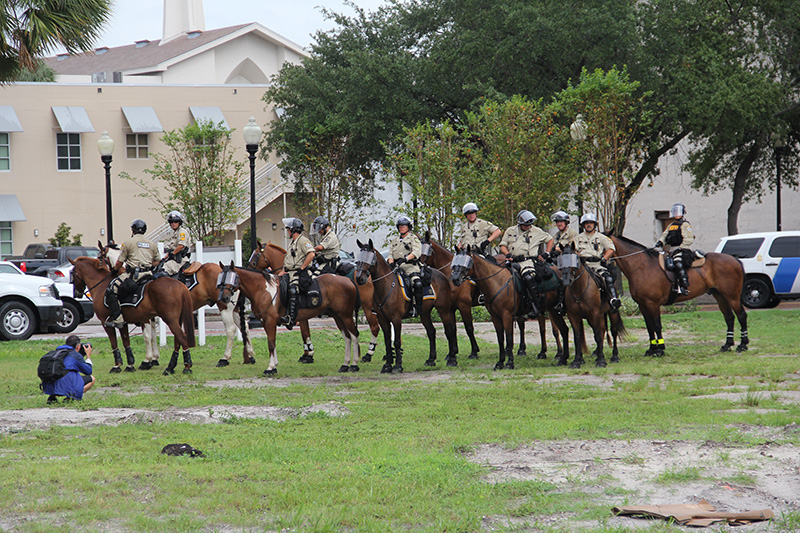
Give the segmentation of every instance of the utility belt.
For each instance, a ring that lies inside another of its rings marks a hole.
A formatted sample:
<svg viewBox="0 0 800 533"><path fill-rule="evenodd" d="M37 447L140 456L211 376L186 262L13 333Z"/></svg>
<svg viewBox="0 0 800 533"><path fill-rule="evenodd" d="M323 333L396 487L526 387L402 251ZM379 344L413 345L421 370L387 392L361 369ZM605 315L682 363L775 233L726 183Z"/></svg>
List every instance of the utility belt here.
<svg viewBox="0 0 800 533"><path fill-rule="evenodd" d="M151 272L153 269L153 267L144 265L136 267L133 267L129 265L125 265L126 270L129 274L133 275L145 272Z"/></svg>
<svg viewBox="0 0 800 533"><path fill-rule="evenodd" d="M512 257L512 261L517 262L522 262L528 260L537 261L539 257L532 256L528 256L518 255Z"/></svg>
<svg viewBox="0 0 800 533"><path fill-rule="evenodd" d="M591 257L586 257L585 256L584 261L589 262L601 262L602 260L601 258Z"/></svg>

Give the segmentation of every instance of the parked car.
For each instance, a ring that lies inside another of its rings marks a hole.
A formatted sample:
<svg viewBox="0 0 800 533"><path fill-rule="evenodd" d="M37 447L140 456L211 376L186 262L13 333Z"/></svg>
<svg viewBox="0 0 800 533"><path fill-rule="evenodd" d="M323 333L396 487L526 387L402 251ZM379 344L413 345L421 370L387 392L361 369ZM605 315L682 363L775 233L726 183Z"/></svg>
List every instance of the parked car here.
<svg viewBox="0 0 800 533"><path fill-rule="evenodd" d="M14 264L4 260L0 264L0 340L24 340L29 338L36 332L45 332L56 324L62 319L63 305L54 286L54 282L48 279L24 275Z"/></svg>
<svg viewBox="0 0 800 533"><path fill-rule="evenodd" d="M99 249L95 247L79 246L73 246L53 247L52 245L44 243L35 243L27 246L22 256L13 256L5 259L17 265L24 273L40 276L46 276L49 268L56 267L64 263L68 263L68 259L73 259L83 256L96 257L101 253Z"/></svg>
<svg viewBox="0 0 800 533"><path fill-rule="evenodd" d="M751 308L769 308L777 306L781 300L796 299L800 297L800 231L782 231L741 234L722 238L715 251L729 254L739 259L744 266L745 276L742 292L742 301L745 306Z"/></svg>
<svg viewBox="0 0 800 533"><path fill-rule="evenodd" d="M73 286L71 282L71 273L74 266L68 262L55 267L47 269L47 277L54 281L57 289L64 305L64 310L62 318L57 325L52 328L55 332L62 333L69 333L75 330L78 325L88 321L94 316L93 301L85 295L75 295Z"/></svg>

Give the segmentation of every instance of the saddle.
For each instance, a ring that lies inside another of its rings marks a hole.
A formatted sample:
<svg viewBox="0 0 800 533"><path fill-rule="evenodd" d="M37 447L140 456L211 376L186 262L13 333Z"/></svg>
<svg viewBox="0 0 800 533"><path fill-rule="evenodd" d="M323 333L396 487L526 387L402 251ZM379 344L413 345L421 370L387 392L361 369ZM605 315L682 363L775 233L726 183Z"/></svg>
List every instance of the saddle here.
<svg viewBox="0 0 800 533"><path fill-rule="evenodd" d="M146 286L156 278L150 276L143 279L139 282L135 282L132 278L129 278L119 286L118 299L121 307L137 307L143 299ZM104 294L104 305L108 306Z"/></svg>
<svg viewBox="0 0 800 533"><path fill-rule="evenodd" d="M671 255L664 253L660 253L658 259L659 265L666 277L670 282L672 286L666 305L670 305L674 302L678 288L679 281L674 268ZM701 268L705 263L705 253L698 250L692 250L684 255L684 265L687 271L690 268ZM685 261L687 255L691 254L692 259L691 264Z"/></svg>
<svg viewBox="0 0 800 533"><path fill-rule="evenodd" d="M154 270L153 275L154 278L168 277L175 279L183 284L191 291L199 283L196 274L202 266L202 263L196 261L184 264L180 271L177 274L170 276L161 268L161 264Z"/></svg>
<svg viewBox="0 0 800 533"><path fill-rule="evenodd" d="M413 285L410 279L403 271L398 269L397 273L396 273L399 285L401 289L401 293L406 301L413 301ZM430 273L428 273L427 284L425 275L421 272L420 276L423 287L423 301L425 300L436 299L436 293L430 281Z"/></svg>
<svg viewBox="0 0 800 533"><path fill-rule="evenodd" d="M355 263L347 261L340 261L336 269L335 274L343 276L348 278L354 280L355 267L356 267Z"/></svg>
<svg viewBox="0 0 800 533"><path fill-rule="evenodd" d="M322 299L318 279L301 275L299 282L299 292L297 300L298 309L315 309L320 307L322 303ZM288 276L281 276L279 290L281 304L285 307L288 305Z"/></svg>

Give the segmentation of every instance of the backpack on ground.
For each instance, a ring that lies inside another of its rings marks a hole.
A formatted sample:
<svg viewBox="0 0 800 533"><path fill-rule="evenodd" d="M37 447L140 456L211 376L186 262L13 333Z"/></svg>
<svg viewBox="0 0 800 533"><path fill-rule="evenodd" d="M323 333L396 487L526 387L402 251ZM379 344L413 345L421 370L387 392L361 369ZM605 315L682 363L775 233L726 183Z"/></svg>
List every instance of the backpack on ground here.
<svg viewBox="0 0 800 533"><path fill-rule="evenodd" d="M37 373L42 382L51 382L56 381L66 375L68 371L64 365L64 358L68 355L69 350L63 348L58 350L52 350L41 357L39 363Z"/></svg>

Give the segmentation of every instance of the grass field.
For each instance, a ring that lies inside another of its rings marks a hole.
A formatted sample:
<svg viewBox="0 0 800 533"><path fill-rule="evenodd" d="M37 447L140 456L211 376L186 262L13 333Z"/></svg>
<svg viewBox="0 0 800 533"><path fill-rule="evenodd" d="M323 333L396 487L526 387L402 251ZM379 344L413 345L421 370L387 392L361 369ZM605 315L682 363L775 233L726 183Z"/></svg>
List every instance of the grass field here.
<svg viewBox="0 0 800 533"><path fill-rule="evenodd" d="M619 463L635 467L648 460L646 452L625 451L626 442L718 443L715 460L735 471L720 478L703 462L663 468L648 480L675 492L676 504L685 501L684 486L715 482L749 488L757 481L736 449L766 445L800 445L800 431L782 431L800 420L800 402L788 400L800 389L799 348L795 340L800 311L774 310L749 313L750 351L743 354L718 352L724 340L724 323L719 313L693 312L664 316L667 358L644 358L643 319L625 318L631 338L622 344L621 363L598 370L590 363L577 371L553 366L553 359L518 358L516 370L495 372L496 346L481 340L481 360L460 359L457 369L442 366L447 343L439 343L440 365L432 370L421 365L427 356L427 340L405 335L405 375L380 375L382 350L356 374L337 374L343 346L338 332L314 331L315 364L299 365L300 339L297 331L278 335L279 375L275 380L259 377L267 362L265 338L254 339L258 365L246 367L236 355L230 367L215 368L225 338L211 337L208 345L193 349L194 374L165 377L154 371L112 375L108 341L94 340L97 386L79 403L48 408L65 419L82 412L124 408L157 413L195 409L211 415L225 407L271 408L285 417L224 416L221 423L139 416L93 426L0 426L0 528L18 531L491 531L639 531L643 528L610 519L610 506L642 501L644 495L604 474L576 482L577 477L522 475L490 479L495 468L473 457L489 448L509 451L562 442L619 443ZM36 361L53 343L29 341L0 343L0 410L34 414L46 406L35 376ZM800 525L797 501L780 506L769 531L789 531ZM186 442L205 452L205 458L171 457L159 453L163 445ZM674 526L652 522L647 531L674 531ZM467 338L459 338L461 355L469 352ZM138 360L144 351L135 345Z"/></svg>

